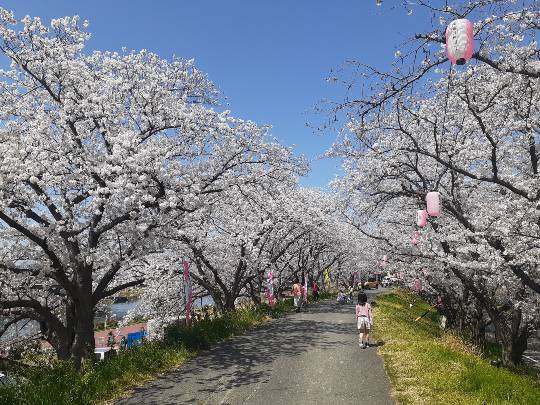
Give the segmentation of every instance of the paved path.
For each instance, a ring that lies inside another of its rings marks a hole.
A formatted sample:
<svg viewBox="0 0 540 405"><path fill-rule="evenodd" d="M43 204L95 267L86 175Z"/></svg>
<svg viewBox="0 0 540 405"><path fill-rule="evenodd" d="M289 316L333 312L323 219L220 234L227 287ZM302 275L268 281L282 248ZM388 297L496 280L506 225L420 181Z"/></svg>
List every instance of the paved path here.
<svg viewBox="0 0 540 405"><path fill-rule="evenodd" d="M118 402L118 404L218 404L243 405L290 404L294 405L309 404L351 404L384 405L395 404L390 397L390 385L375 347L364 350L358 347L354 315L354 306L326 302L316 306L310 306L306 312L291 315L277 320L247 333L224 342L178 369L136 390L131 398Z"/></svg>

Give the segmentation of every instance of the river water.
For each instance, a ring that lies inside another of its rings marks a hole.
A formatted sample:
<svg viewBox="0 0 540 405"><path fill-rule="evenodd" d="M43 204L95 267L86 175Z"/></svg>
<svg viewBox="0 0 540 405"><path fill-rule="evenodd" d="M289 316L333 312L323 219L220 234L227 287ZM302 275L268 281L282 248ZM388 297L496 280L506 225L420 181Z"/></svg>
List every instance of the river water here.
<svg viewBox="0 0 540 405"><path fill-rule="evenodd" d="M39 324L34 321L26 322L28 321L22 321L17 323L16 327L11 327L9 331L0 337L0 342L5 344L14 340L38 334L39 332ZM136 307L139 302L140 301L136 300L134 301L130 301L119 303L115 303L110 306L110 310L113 319L120 321L124 319L128 312ZM200 308L206 305L212 305L213 301L210 295L194 300L193 305L194 308ZM95 323L101 323L105 321L105 316L95 316ZM0 327L2 323L0 320Z"/></svg>
<svg viewBox="0 0 540 405"><path fill-rule="evenodd" d="M113 316L116 320L122 320L127 314L131 310L135 308L140 301L136 300L135 301L131 301L120 303L116 303L112 304L110 308ZM204 297L195 299L193 302L193 307L197 309L207 305L213 305L213 301L210 295Z"/></svg>

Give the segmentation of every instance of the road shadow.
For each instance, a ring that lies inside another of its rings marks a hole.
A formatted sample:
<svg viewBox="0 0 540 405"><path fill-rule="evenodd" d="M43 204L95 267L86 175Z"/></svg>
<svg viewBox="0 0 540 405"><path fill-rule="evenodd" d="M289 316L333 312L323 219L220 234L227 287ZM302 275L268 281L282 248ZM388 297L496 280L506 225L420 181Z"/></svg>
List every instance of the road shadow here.
<svg viewBox="0 0 540 405"><path fill-rule="evenodd" d="M297 356L309 350L332 350L338 346L349 345L356 339L354 319L354 304L340 305L329 302L324 302L308 307L306 312L279 319L246 333L223 342L184 365L176 371L167 374L135 390L132 397L118 402L117 404L194 404L201 403L201 399L220 392L225 392L233 388L248 385L255 385L268 382L271 376L271 364L281 358ZM347 313L351 315L350 322L339 323L313 318L313 315L325 313Z"/></svg>

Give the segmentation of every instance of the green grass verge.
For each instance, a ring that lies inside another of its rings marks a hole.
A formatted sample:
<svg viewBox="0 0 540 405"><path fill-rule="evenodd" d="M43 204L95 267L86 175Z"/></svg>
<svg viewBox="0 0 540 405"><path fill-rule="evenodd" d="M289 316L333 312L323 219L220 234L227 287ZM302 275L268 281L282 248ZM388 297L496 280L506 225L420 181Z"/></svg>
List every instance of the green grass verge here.
<svg viewBox="0 0 540 405"><path fill-rule="evenodd" d="M240 334L271 319L282 316L292 308L292 300L282 300L272 308L267 305L249 307L230 312L218 318L200 321L190 329L170 328L163 342L148 342L141 347L128 350L109 360L98 364L88 364L78 373L69 362L58 362L28 369L21 373L25 382L17 386L0 387L0 405L84 405L97 404L121 397L130 389L148 380L156 377L159 373L174 369L197 355L199 350L206 349L222 340L234 335Z"/></svg>
<svg viewBox="0 0 540 405"><path fill-rule="evenodd" d="M486 358L479 355L473 348L451 333L442 332L438 326L438 315L434 309L417 323L413 320L430 308L426 302L411 294L399 290L378 297L374 315L375 323L375 339L384 341L384 345L380 347L379 352L383 357L386 370L392 383L394 396L399 404L459 404L470 405L475 404L500 405L504 404L535 405L540 404L540 386L533 377L518 374L506 369L492 367Z"/></svg>

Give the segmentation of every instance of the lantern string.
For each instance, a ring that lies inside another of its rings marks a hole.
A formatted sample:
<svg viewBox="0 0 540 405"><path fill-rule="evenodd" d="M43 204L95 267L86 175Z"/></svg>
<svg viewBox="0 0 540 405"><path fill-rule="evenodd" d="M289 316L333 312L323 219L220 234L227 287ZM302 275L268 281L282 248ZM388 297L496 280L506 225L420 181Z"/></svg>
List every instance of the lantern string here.
<svg viewBox="0 0 540 405"><path fill-rule="evenodd" d="M444 110L442 126L441 140L444 137L445 133L445 126L448 107L448 103L450 92L451 83L452 75L452 69L453 71L452 63L450 63L450 68L448 72L447 85L446 96Z"/></svg>

